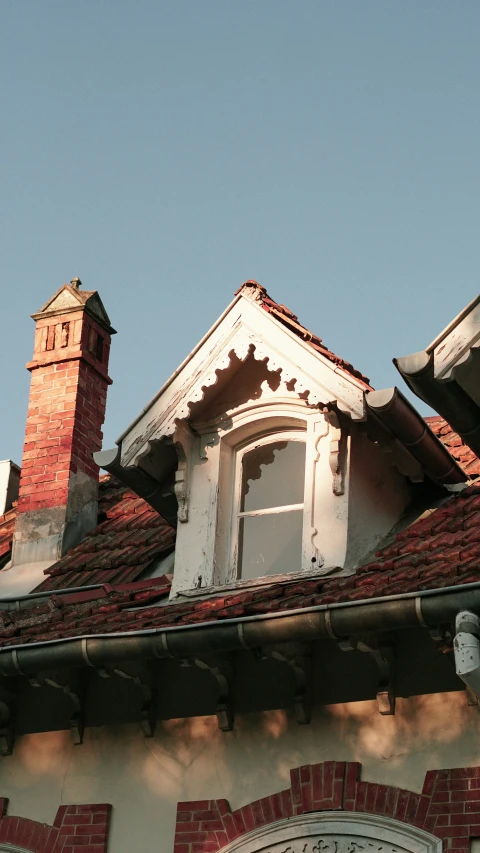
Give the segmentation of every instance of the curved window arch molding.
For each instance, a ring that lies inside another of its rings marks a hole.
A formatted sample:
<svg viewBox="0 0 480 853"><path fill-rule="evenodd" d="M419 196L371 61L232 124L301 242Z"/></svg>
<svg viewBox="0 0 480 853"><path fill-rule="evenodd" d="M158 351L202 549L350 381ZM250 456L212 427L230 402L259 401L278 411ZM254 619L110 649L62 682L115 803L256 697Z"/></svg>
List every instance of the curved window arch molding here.
<svg viewBox="0 0 480 853"><path fill-rule="evenodd" d="M222 853L292 853L442 853L442 840L421 829L390 818L371 814L354 812L324 812L320 814L302 815L277 822L253 831L222 848Z"/></svg>

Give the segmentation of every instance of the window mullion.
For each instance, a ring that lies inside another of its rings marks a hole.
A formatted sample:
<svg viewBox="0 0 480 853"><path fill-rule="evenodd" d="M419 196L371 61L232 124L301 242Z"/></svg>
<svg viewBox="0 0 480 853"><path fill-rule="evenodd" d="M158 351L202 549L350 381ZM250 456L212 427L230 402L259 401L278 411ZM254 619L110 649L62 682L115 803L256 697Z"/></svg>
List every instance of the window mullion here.
<svg viewBox="0 0 480 853"><path fill-rule="evenodd" d="M304 506L304 503L282 506L278 506L270 508L264 508L248 511L238 512L238 518L273 514L290 512L293 511L303 510Z"/></svg>

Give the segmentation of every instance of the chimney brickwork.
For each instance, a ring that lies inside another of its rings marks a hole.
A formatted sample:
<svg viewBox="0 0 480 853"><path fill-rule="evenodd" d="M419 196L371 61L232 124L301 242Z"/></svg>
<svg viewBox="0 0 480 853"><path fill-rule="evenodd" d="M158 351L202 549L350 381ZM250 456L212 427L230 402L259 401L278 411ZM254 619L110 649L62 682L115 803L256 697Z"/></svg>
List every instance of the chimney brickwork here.
<svg viewBox="0 0 480 853"><path fill-rule="evenodd" d="M64 285L33 318L36 322L34 353L26 368L32 373L14 541L13 565L42 561L53 562L78 543L97 522L98 469L91 456L101 448L107 389L111 381L108 375L108 366L111 335L114 331L97 293L80 290L80 281L76 279L69 285Z"/></svg>

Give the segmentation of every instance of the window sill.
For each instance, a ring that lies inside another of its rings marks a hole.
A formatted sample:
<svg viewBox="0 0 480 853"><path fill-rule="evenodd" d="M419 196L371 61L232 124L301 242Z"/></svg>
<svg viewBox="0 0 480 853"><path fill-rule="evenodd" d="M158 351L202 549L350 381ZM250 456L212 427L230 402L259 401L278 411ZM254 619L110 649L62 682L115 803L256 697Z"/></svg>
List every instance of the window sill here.
<svg viewBox="0 0 480 853"><path fill-rule="evenodd" d="M273 575L245 580L235 580L227 583L177 591L175 598L170 600L177 600L181 598L202 598L206 596L222 595L226 592L239 590L246 591L264 586L270 586L277 583L282 584L295 581L320 579L324 577L347 577L355 573L351 570L347 570L336 567L326 568L322 567L315 570L305 570L298 572Z"/></svg>

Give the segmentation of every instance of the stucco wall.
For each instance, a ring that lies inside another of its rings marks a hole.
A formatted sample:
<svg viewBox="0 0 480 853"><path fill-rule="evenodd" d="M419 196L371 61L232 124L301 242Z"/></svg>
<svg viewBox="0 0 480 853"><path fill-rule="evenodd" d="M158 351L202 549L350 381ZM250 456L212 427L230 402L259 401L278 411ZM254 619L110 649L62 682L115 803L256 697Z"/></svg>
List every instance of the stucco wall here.
<svg viewBox="0 0 480 853"><path fill-rule="evenodd" d="M109 850L115 853L130 853L133 849L147 853L172 852L176 805L178 800L226 798L234 808L289 786L289 770L303 764L332 760L355 760L363 763L362 779L420 791L427 770L480 764L479 709L467 705L465 692L398 699L395 717L380 717L375 702L368 701L316 708L311 725L299 726L286 712L278 710L237 716L234 732L220 733L214 716L158 722L154 739L145 739L137 726L87 728L82 746L73 746L68 731L27 734L17 740L13 755L0 759L0 795L10 798L9 814L51 823L60 804L108 802L114 806Z"/></svg>

